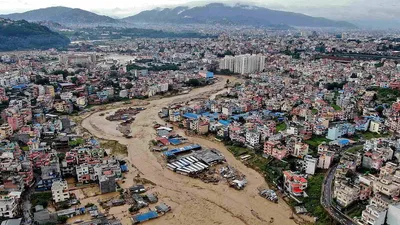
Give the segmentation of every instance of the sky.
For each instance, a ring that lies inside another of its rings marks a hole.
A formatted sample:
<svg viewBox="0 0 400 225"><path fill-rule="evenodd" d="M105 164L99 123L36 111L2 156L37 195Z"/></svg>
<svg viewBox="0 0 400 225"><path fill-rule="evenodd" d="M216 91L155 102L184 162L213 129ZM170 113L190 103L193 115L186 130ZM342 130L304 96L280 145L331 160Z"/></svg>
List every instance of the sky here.
<svg viewBox="0 0 400 225"><path fill-rule="evenodd" d="M212 2L221 2L230 4L241 3L256 5L278 10L297 12L313 16L325 17L331 19L353 21L361 20L368 21L376 20L383 21L399 21L398 16L400 13L400 0L247 0L196 0L122 0L30 0L0 0L0 14L5 14L17 12L22 12L34 9L43 8L53 6L62 6L85 9L100 14L118 18L129 16L139 13L140 11L152 9L158 7L164 8L167 7L172 7L180 5L197 6Z"/></svg>

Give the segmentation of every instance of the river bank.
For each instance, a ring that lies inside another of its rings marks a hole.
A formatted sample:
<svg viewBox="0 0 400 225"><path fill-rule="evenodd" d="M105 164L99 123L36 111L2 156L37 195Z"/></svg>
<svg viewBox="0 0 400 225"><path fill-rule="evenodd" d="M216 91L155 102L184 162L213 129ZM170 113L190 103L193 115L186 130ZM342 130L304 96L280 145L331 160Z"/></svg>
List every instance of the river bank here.
<svg viewBox="0 0 400 225"><path fill-rule="evenodd" d="M155 132L152 126L154 120L162 124L162 120L158 117L158 113L161 108L175 102L184 102L194 98L209 97L224 88L227 79L234 81L234 77L222 76L217 83L200 89L195 89L185 96L177 96L150 101L146 106L146 110L137 115L136 119L132 124L132 139L126 139L115 129L116 122L107 121L104 116L100 116L101 113L110 113L117 109L112 109L91 114L82 121L82 127L93 135L99 138L118 141L119 143L127 145L128 151L127 159L134 167L125 175L126 179L122 187L127 188L134 184L134 178L139 175L155 184L153 190L157 192L161 201L168 203L172 208L172 213L157 220L148 222L148 224L230 224L244 224L248 225L259 224L295 224L290 207L282 201L278 204L272 203L258 196L257 188L261 186L267 186L262 175L252 169L247 167L233 156L222 143L215 142L199 137L188 137L190 142L197 143L206 148L216 148L224 154L228 163L236 168L245 175L249 183L243 191L238 191L223 185L204 184L202 181L179 175L165 168L165 163L162 158L149 150L151 140L155 138ZM115 214L117 218L121 219L123 224L130 224L129 218L123 218L126 216ZM114 209L109 213L113 214Z"/></svg>

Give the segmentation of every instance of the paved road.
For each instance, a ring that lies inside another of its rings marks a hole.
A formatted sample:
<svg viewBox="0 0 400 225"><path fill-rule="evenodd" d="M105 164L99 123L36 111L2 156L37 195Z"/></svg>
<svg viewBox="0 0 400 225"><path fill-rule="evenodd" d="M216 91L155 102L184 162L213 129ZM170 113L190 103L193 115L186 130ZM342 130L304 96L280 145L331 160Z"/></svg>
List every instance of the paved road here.
<svg viewBox="0 0 400 225"><path fill-rule="evenodd" d="M330 168L326 177L324 181L323 189L323 193L321 199L321 203L322 205L333 218L340 223L346 225L357 225L357 223L356 223L343 213L339 210L332 204L333 200L333 194L332 185L334 177L337 167L337 165L336 165L331 168Z"/></svg>

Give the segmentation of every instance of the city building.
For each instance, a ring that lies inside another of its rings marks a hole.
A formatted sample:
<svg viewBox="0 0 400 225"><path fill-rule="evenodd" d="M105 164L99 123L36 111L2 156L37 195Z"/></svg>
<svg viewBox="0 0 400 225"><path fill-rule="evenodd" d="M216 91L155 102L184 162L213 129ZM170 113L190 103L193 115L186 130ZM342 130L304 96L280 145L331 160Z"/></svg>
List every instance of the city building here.
<svg viewBox="0 0 400 225"><path fill-rule="evenodd" d="M70 195L67 182L65 181L60 180L52 183L52 187L51 188L53 199L56 203L63 202L69 199L70 197Z"/></svg>

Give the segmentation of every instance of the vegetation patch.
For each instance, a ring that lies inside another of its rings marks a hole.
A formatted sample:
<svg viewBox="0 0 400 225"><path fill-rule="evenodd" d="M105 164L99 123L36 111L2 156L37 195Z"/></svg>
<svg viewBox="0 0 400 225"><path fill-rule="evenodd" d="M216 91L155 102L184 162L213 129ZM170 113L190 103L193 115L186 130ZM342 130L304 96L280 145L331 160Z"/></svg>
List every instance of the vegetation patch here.
<svg viewBox="0 0 400 225"><path fill-rule="evenodd" d="M37 205L42 205L45 209L48 205L48 203L52 201L52 193L50 192L42 192L38 193L35 193L31 195L31 203L34 208Z"/></svg>
<svg viewBox="0 0 400 225"><path fill-rule="evenodd" d="M108 140L110 141L103 142L101 143L101 147L107 149L111 149L111 154L117 155L115 154L123 155L127 155L128 153L127 146L119 143L118 141L112 140Z"/></svg>
<svg viewBox="0 0 400 225"><path fill-rule="evenodd" d="M281 123L277 124L276 128L277 132L284 131L288 128L287 127L286 123L282 122L284 123Z"/></svg>

